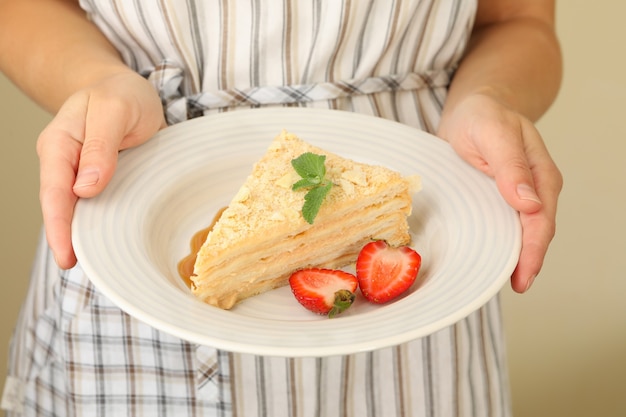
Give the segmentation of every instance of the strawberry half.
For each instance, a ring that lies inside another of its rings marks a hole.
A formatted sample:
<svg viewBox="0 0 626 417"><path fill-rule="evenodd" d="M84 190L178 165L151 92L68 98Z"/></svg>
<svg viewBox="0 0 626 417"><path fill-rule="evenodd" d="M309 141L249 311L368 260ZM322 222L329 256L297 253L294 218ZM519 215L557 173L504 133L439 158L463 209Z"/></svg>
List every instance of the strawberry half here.
<svg viewBox="0 0 626 417"><path fill-rule="evenodd" d="M421 265L421 256L414 250L406 246L398 247L389 246L385 241L373 241L364 246L359 254L356 264L356 274L361 291L370 302L377 303L385 303L397 297L403 293L414 283Z"/></svg>
<svg viewBox="0 0 626 417"><path fill-rule="evenodd" d="M337 270L314 268L309 268L296 271L290 277L289 282L292 291L299 303L309 310L319 314L326 314L331 318L344 311L352 304L355 298L355 292L358 286L357 278L353 275L347 272L341 270Z"/></svg>

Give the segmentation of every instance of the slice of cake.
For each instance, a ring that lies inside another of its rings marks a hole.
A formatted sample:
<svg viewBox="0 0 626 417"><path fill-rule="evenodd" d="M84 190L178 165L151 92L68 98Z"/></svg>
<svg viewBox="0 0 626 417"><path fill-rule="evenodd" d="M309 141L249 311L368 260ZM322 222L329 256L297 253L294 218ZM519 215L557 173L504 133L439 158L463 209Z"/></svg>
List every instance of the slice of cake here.
<svg viewBox="0 0 626 417"><path fill-rule="evenodd" d="M274 139L266 153L254 166L252 172L209 233L198 253L191 278L191 289L196 296L210 304L226 309L247 298L287 284L289 276L296 270L309 267L339 268L354 262L361 248L372 239L387 241L390 245L404 245L409 243L407 217L411 211L411 194L419 188L419 177L413 176L406 178L388 168L354 162L313 146L285 131ZM291 186L301 178L292 167L291 161L306 152L325 156L326 176L333 184L312 224L304 220L302 210L306 190L293 191Z"/></svg>

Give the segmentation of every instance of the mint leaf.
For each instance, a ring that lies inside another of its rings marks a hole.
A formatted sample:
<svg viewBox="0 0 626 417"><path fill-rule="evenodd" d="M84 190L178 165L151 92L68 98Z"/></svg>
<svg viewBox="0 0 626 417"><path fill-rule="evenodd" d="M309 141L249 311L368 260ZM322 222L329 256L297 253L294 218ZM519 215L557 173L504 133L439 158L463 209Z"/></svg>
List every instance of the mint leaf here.
<svg viewBox="0 0 626 417"><path fill-rule="evenodd" d="M304 179L308 180L314 184L320 184L325 176L326 172L325 163L326 156L314 154L310 152L306 152L291 161L292 165L297 173Z"/></svg>
<svg viewBox="0 0 626 417"><path fill-rule="evenodd" d="M314 187L320 185L320 183L318 182L311 181L310 179L306 178L307 179L302 179L298 181L292 185L292 190L295 191L302 188Z"/></svg>
<svg viewBox="0 0 626 417"><path fill-rule="evenodd" d="M304 198L304 203L302 209L302 214L305 220L310 224L312 224L326 196L332 187L332 182L326 180L325 155L318 155L310 152L306 152L291 161L294 170L300 175L301 179L292 185L292 190L296 191L305 188L310 188Z"/></svg>
<svg viewBox="0 0 626 417"><path fill-rule="evenodd" d="M308 191L304 198L305 200L302 209L302 214L304 218L309 224L313 224L314 220L317 215L324 200L326 196L332 187L332 183L328 183L315 187Z"/></svg>

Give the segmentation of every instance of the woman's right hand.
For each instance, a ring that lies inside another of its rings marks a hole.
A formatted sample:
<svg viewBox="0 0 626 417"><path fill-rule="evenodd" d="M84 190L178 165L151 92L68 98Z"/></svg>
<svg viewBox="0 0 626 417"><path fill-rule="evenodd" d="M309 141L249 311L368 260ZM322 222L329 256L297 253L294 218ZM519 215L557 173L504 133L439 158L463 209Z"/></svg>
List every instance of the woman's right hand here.
<svg viewBox="0 0 626 417"><path fill-rule="evenodd" d="M75 265L76 259L71 240L71 224L75 205L78 199L92 197L101 192L112 178L117 162L118 151L139 145L147 140L166 125L160 99L154 87L144 78L130 70L108 76L96 83L73 94L62 106L48 126L41 133L37 142L37 151L40 161L40 200L47 239L59 267L66 269Z"/></svg>

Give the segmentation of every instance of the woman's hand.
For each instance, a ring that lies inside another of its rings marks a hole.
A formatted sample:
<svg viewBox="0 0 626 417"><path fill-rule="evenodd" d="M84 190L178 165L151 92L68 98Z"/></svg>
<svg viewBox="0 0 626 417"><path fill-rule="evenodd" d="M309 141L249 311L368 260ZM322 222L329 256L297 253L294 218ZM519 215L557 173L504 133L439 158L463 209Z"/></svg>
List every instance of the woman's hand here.
<svg viewBox="0 0 626 417"><path fill-rule="evenodd" d="M71 223L77 198L90 198L101 192L110 180L116 167L118 151L143 143L165 125L160 98L152 85L139 75L129 70L112 75L72 95L62 106L54 118L41 134L36 145L40 161L40 200L47 239L60 268L71 268L76 262L71 240Z"/></svg>
<svg viewBox="0 0 626 417"><path fill-rule="evenodd" d="M438 135L450 142L453 147L466 161L495 179L498 189L510 206L519 211L522 227L522 247L518 264L511 277L512 288L520 293L528 290L541 268L550 243L555 233L557 201L562 185L562 178L533 122L543 115L556 97L561 81L561 52L555 29L555 0L479 0L474 28L464 56L455 72L443 110Z"/></svg>
<svg viewBox="0 0 626 417"><path fill-rule="evenodd" d="M512 288L517 292L523 293L529 289L540 270L549 245L555 232L557 202L563 180L560 172L551 158L538 131L528 119L509 109L487 94L477 93L468 96L456 104L454 108L444 112L438 132L439 136L448 141L460 156L472 165L495 179L498 189L509 205L519 212L523 231L521 252L518 264L511 278Z"/></svg>

